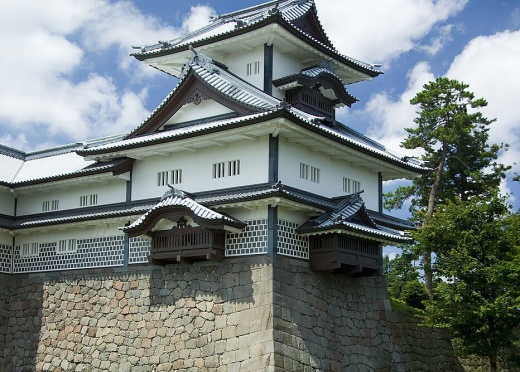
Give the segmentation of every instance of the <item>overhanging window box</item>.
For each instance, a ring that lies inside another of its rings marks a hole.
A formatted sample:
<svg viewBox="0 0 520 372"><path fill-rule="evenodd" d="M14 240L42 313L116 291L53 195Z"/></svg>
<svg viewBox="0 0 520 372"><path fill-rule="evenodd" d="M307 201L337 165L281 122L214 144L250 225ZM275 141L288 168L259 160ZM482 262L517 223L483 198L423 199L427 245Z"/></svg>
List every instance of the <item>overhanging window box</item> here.
<svg viewBox="0 0 520 372"><path fill-rule="evenodd" d="M162 230L150 233L152 240L150 255L150 262L156 264L163 264L171 262L188 262L204 260L221 262L224 258L225 238L225 230L219 230L207 229L200 227L187 227L183 228L174 228L170 230Z"/></svg>
<svg viewBox="0 0 520 372"><path fill-rule="evenodd" d="M381 245L377 242L359 239L347 235L337 234L324 234L309 237L309 256L310 266L312 270L331 270L348 272L354 274L370 274L375 273L382 268L382 260Z"/></svg>

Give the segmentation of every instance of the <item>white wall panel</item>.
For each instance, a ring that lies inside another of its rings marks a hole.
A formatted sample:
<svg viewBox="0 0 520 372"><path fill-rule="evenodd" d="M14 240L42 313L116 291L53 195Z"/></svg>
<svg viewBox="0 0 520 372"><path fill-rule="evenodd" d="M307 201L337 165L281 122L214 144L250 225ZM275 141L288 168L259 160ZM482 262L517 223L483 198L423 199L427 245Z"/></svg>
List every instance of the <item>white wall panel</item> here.
<svg viewBox="0 0 520 372"><path fill-rule="evenodd" d="M44 192L32 194L22 194L18 196L17 215L23 215L39 213L43 213L42 207L44 201L48 201L59 200L59 206L58 210L63 210L80 208L80 197L97 194L97 205L108 204L123 202L126 200L126 181L115 178L112 182L106 183L90 184L86 187L82 187L78 183L76 187L64 190L57 190L50 192Z"/></svg>
<svg viewBox="0 0 520 372"><path fill-rule="evenodd" d="M132 200L160 197L168 190L168 186L157 186L157 172L182 169L182 182L172 186L187 192L197 192L268 182L268 138L264 137L257 140L248 140L232 143L226 146L214 146L194 152L175 153L169 156L158 156L150 157L134 162L132 192ZM240 174L236 176L229 176L213 179L213 163L240 160Z"/></svg>
<svg viewBox="0 0 520 372"><path fill-rule="evenodd" d="M167 124L173 124L185 122L220 115L229 113L233 112L233 111L222 105L212 100L203 100L197 105L193 103L184 105L173 117L168 120Z"/></svg>
<svg viewBox="0 0 520 372"><path fill-rule="evenodd" d="M334 197L347 194L343 191L343 176L361 182L361 188L365 192L361 195L368 209L378 210L379 199L378 194L378 174L363 168L354 166L343 160L336 160L317 152L312 152L307 148L302 146L281 141L280 144L280 154L279 177L284 184L328 197ZM308 165L320 169L320 178L319 183L312 182L300 178L300 162Z"/></svg>
<svg viewBox="0 0 520 372"><path fill-rule="evenodd" d="M6 215L13 216L14 212L15 200L14 196L7 190L5 190L0 191L0 214L4 214Z"/></svg>
<svg viewBox="0 0 520 372"><path fill-rule="evenodd" d="M259 46L251 50L245 50L240 52L229 54L226 57L222 62L229 68L229 71L246 81L260 89L263 90L264 68L264 46ZM251 75L247 76L247 64L250 63L254 64L255 62L259 62L259 72L254 74L254 69Z"/></svg>

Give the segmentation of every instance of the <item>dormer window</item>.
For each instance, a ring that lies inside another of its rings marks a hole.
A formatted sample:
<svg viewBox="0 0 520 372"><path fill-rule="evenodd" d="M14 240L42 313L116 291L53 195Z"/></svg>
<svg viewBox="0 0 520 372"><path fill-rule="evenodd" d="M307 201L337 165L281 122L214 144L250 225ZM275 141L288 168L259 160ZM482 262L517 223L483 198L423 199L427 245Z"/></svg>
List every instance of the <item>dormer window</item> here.
<svg viewBox="0 0 520 372"><path fill-rule="evenodd" d="M313 88L298 88L286 91L286 99L288 103L303 111L314 115L323 116L334 118L334 102L321 94L316 92Z"/></svg>

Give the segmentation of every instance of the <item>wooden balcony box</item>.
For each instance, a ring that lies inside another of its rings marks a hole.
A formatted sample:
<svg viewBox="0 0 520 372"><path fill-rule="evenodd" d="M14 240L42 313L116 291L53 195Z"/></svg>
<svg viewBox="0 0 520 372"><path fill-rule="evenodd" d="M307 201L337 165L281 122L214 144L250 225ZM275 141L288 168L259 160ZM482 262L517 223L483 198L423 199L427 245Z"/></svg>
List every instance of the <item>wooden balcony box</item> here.
<svg viewBox="0 0 520 372"><path fill-rule="evenodd" d="M357 239L353 237L339 234L323 234L309 237L310 254L309 258L310 262L310 268L313 270L336 271L345 272L357 275L377 275L382 268L382 249L379 243L366 240Z"/></svg>
<svg viewBox="0 0 520 372"><path fill-rule="evenodd" d="M225 237L225 230L221 230L205 229L201 227L187 227L183 228L175 228L168 230L162 230L151 233L152 243L150 254L150 263L162 265L167 263L178 262L184 262L203 261L203 260L220 262L224 259Z"/></svg>

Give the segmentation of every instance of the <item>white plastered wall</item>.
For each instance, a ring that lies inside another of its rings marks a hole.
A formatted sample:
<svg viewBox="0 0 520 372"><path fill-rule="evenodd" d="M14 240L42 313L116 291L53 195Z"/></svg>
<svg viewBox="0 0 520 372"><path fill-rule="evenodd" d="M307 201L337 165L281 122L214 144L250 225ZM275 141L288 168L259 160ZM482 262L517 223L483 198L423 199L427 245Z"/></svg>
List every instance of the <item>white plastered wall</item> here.
<svg viewBox="0 0 520 372"><path fill-rule="evenodd" d="M361 195L368 209L378 210L379 206L378 185L378 174L370 171L364 168L352 166L348 162L341 160L337 160L323 154L316 152L311 152L308 148L292 143L281 141L279 153L279 177L283 184L295 187L313 193L329 197L341 196L346 194L343 190L343 176L360 182L361 188L365 192ZM320 179L318 183L306 180L300 178L300 162L316 168L320 169Z"/></svg>
<svg viewBox="0 0 520 372"><path fill-rule="evenodd" d="M132 175L132 200L144 199L162 196L168 190L168 186L157 186L157 176L158 172L182 169L182 182L172 186L187 192L198 192L268 182L268 167L269 151L268 140L267 136L254 140L247 140L231 143L226 146L213 146L194 152L189 151L176 153L169 156L158 156L150 157L135 162ZM213 179L213 163L226 162L240 159L240 175L229 176Z"/></svg>
<svg viewBox="0 0 520 372"><path fill-rule="evenodd" d="M227 208L221 209L219 207L218 211L243 221L253 220L258 219L266 219L268 216L268 207L265 205L249 208L240 208L226 209Z"/></svg>
<svg viewBox="0 0 520 372"><path fill-rule="evenodd" d="M30 194L22 194L18 196L17 209L17 216L39 213L43 212L42 207L44 201L59 200L59 206L58 210L63 210L80 208L80 197L97 194L97 205L109 204L123 202L126 200L126 181L121 179L114 179L113 181L106 183L89 184L88 186L83 186L79 183L68 189L64 190L55 190L51 192L42 192Z"/></svg>
<svg viewBox="0 0 520 372"><path fill-rule="evenodd" d="M304 68L303 64L299 60L292 56L286 53L282 53L275 45L273 51L273 80L274 80L288 76L298 73ZM277 88L273 87L273 96L282 99L285 95L285 91L279 91Z"/></svg>
<svg viewBox="0 0 520 372"><path fill-rule="evenodd" d="M0 192L0 214L2 214L12 216L14 215L15 198L14 197L7 189L1 189Z"/></svg>
<svg viewBox="0 0 520 372"><path fill-rule="evenodd" d="M12 245L13 239L13 238L6 230L5 232L1 230L0 231L0 244L11 245Z"/></svg>
<svg viewBox="0 0 520 372"><path fill-rule="evenodd" d="M15 245L20 246L25 243L37 243L42 244L56 242L60 240L75 239L90 239L114 236L125 235L120 229L120 224L114 223L102 223L95 225L90 225L87 227L66 229L66 225L63 225L63 230L56 230L54 229L47 232L38 231L32 232L29 230L17 233L15 240Z"/></svg>
<svg viewBox="0 0 520 372"><path fill-rule="evenodd" d="M283 207L279 207L278 209L278 213L277 215L278 219L281 219L297 223L298 224L302 224L309 220L311 216L306 212L291 210L287 208ZM314 216L318 214L316 213L315 212Z"/></svg>
<svg viewBox="0 0 520 372"><path fill-rule="evenodd" d="M215 101L211 100L202 100L197 106L193 103L184 105L183 107L168 120L167 124L174 124L181 123L214 116L225 114L233 112L233 111Z"/></svg>
<svg viewBox="0 0 520 372"><path fill-rule="evenodd" d="M263 90L264 76L263 72L264 70L264 46L262 45L250 50L246 50L230 54L227 55L224 60L220 61L226 65L229 69L229 71L246 81L260 89ZM259 62L259 72L256 74L254 73L247 77L247 63Z"/></svg>

